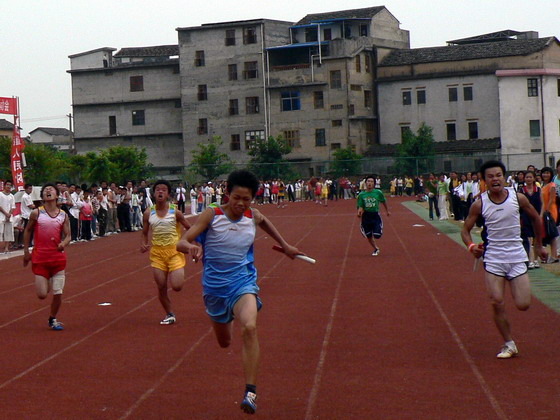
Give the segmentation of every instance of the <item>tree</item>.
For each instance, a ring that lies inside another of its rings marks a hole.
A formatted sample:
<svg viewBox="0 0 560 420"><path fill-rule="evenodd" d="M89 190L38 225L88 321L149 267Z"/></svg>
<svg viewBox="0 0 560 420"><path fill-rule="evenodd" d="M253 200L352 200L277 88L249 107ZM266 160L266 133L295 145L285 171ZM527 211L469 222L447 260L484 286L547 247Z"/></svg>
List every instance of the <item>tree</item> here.
<svg viewBox="0 0 560 420"><path fill-rule="evenodd" d="M361 161L363 157L355 152L350 146L343 149L338 149L333 153L334 159L331 165L331 171L336 178L343 176L348 176L357 175L361 173Z"/></svg>
<svg viewBox="0 0 560 420"><path fill-rule="evenodd" d="M25 182L35 185L41 185L47 182L54 182L64 177L68 170L68 156L63 152L61 152L51 146L40 144L28 143L24 150L26 165L24 168L24 178Z"/></svg>
<svg viewBox="0 0 560 420"><path fill-rule="evenodd" d="M100 156L106 158L115 172L108 172L112 176L112 180L123 185L127 180L139 180L149 178L153 173L152 164L148 163L148 156L145 148L139 148L135 146L114 146L101 151ZM91 177L91 171L87 174ZM101 179L96 180L100 181Z"/></svg>
<svg viewBox="0 0 560 420"><path fill-rule="evenodd" d="M190 171L199 175L205 180L215 180L221 175L230 172L233 167L231 160L227 154L220 152L220 147L222 144L221 136L214 136L213 138L208 140L208 143L199 143L196 149L192 151L192 157L191 162L188 167Z"/></svg>
<svg viewBox="0 0 560 420"><path fill-rule="evenodd" d="M290 154L292 149L288 142L280 136L276 138L269 136L268 139L256 139L252 144L249 153L251 157L249 165L249 169L251 170L261 179L285 178L287 179L291 178L292 171L283 156Z"/></svg>
<svg viewBox="0 0 560 420"><path fill-rule="evenodd" d="M3 180L12 179L11 168L11 153L12 139L7 136L0 136L0 179Z"/></svg>
<svg viewBox="0 0 560 420"><path fill-rule="evenodd" d="M432 128L423 122L415 135L410 129L404 133L402 143L397 146L395 168L396 172L400 174L413 174L417 175L428 172L432 169L435 153L435 149Z"/></svg>
<svg viewBox="0 0 560 420"><path fill-rule="evenodd" d="M93 152L89 152L85 155L88 159L88 163L87 170L85 174L86 179L90 182L94 182L109 181L113 179L113 174L117 173L115 166L110 162L107 156L103 155L98 155Z"/></svg>

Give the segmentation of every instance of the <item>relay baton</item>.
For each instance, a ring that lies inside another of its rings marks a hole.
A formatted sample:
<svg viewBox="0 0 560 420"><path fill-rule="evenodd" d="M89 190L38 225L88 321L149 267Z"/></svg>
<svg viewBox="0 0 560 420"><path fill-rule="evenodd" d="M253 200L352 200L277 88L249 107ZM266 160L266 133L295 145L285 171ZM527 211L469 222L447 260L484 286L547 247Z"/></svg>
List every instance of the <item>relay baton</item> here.
<svg viewBox="0 0 560 420"><path fill-rule="evenodd" d="M312 258L305 255L295 255L295 257L304 261L311 264L315 264L316 262L316 260ZM284 249L281 246L275 245L271 248L274 250L283 253L285 253Z"/></svg>

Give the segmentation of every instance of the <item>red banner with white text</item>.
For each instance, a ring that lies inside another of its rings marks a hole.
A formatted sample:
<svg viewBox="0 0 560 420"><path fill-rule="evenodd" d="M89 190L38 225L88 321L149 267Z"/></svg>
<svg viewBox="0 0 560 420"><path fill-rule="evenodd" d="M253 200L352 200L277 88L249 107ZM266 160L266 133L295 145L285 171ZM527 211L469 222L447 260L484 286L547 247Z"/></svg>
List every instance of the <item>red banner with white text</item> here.
<svg viewBox="0 0 560 420"><path fill-rule="evenodd" d="M25 145L21 138L19 126L19 115L17 112L14 116L14 121L11 154L11 169L14 188L18 191L24 190L24 182L23 169L25 165L25 157L23 152ZM15 105L14 107L17 111L18 105L17 97L15 98Z"/></svg>
<svg viewBox="0 0 560 420"><path fill-rule="evenodd" d="M17 98L0 97L0 114L7 114L16 115L18 114L17 103Z"/></svg>

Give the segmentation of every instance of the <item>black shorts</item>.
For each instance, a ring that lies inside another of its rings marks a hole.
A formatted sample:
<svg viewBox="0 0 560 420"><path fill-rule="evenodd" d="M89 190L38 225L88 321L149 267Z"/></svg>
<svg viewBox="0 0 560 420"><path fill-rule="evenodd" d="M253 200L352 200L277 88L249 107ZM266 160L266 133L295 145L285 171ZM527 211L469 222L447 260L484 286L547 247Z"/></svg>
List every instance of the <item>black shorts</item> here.
<svg viewBox="0 0 560 420"><path fill-rule="evenodd" d="M371 212L365 211L362 215L361 227L361 231L364 236L369 238L373 236L375 239L381 238L383 231L383 223L381 217L378 212Z"/></svg>

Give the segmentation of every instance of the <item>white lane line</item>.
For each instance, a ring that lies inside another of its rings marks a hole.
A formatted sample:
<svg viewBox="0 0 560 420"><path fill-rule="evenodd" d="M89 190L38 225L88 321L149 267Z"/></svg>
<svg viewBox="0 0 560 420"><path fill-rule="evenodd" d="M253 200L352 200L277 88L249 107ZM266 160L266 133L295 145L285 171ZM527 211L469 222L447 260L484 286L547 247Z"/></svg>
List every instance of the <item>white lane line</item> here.
<svg viewBox="0 0 560 420"><path fill-rule="evenodd" d="M499 419L506 420L509 418L502 409L497 399L492 392L472 357L468 352L459 335L446 314L442 307L416 263L400 236L392 224L391 225L393 232L401 244L408 259L408 263L413 266L436 308L451 334L452 337L458 346L463 356L477 380Z"/></svg>
<svg viewBox="0 0 560 420"><path fill-rule="evenodd" d="M322 345L320 356L316 367L313 385L308 399L305 419L308 420L313 418L313 412L320 386L325 362L329 345L336 312L343 278L348 258L352 234L357 218L354 216L351 228L350 228L346 247L344 257L337 282L337 284L330 311L329 318Z"/></svg>

